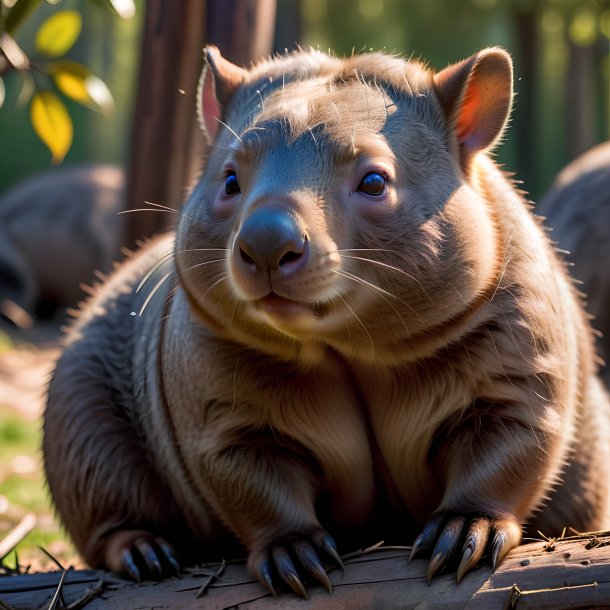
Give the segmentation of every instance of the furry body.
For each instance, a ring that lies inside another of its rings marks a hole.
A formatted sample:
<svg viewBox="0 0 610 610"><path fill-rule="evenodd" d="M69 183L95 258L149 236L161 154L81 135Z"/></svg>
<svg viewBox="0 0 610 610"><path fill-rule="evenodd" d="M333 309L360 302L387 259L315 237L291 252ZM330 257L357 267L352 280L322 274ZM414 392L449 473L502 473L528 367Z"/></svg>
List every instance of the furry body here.
<svg viewBox="0 0 610 610"><path fill-rule="evenodd" d="M141 250L101 287L74 323L50 386L44 445L48 481L59 512L85 558L93 564L133 573L133 569L164 573L166 540L187 560L204 556L214 544L236 536L248 549L250 570L270 588L275 574L304 595L294 563L328 587L317 555L337 556L330 532L344 549L363 540L410 541L423 528L413 552L432 551L429 576L450 561L458 544L458 579L489 549L495 565L521 538L522 525L555 536L567 525L584 531L608 526L609 405L595 374L590 332L570 279L521 196L485 153L503 130L512 97L510 60L502 51L490 49L436 74L417 63L373 53L340 60L315 52L290 54L243 71L210 50L202 89L204 114L211 105L205 95L212 84L222 120L201 179L185 205L177 232ZM159 565L145 559L156 549ZM215 123L203 116L209 132ZM149 269L155 270L137 291Z"/></svg>
<svg viewBox="0 0 610 610"><path fill-rule="evenodd" d="M120 223L121 217L117 215L123 204L124 174L118 167L103 165L86 165L45 172L23 181L4 193L0 199L0 313L11 314L5 310L5 302L10 301L30 315L45 313L49 315L59 308L74 306L84 297L80 284L93 282L95 270L105 273L112 271L112 262L119 256Z"/></svg>
<svg viewBox="0 0 610 610"><path fill-rule="evenodd" d="M610 259L610 144L606 141L579 156L561 171L537 207L537 212L546 217L548 226L553 229L551 236L558 246L568 251L567 259L574 265L572 275L582 283L582 290L586 296L587 311L593 316L592 324L600 333L596 342L598 352L605 364L601 372L606 387L610 388L610 293L610 271L604 262Z"/></svg>

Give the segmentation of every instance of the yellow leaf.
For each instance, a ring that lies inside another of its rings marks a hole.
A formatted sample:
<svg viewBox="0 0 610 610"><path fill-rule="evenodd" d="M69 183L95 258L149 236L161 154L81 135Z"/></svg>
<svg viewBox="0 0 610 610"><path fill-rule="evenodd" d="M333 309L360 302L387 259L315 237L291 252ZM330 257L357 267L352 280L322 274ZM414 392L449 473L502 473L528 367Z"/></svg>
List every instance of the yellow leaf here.
<svg viewBox="0 0 610 610"><path fill-rule="evenodd" d="M36 34L35 43L37 51L51 57L56 57L64 54L72 47L81 32L82 26L82 19L80 13L74 10L64 10L56 13L43 22Z"/></svg>
<svg viewBox="0 0 610 610"><path fill-rule="evenodd" d="M78 62L68 61L57 61L50 65L49 71L52 75L56 85L63 94L81 104L92 107L105 116L113 116L116 110L113 97L105 83L95 75L91 74L87 68Z"/></svg>
<svg viewBox="0 0 610 610"><path fill-rule="evenodd" d="M31 122L36 133L52 153L52 163L60 163L72 145L73 127L71 119L64 105L55 93L48 91L38 91L33 96L30 109Z"/></svg>

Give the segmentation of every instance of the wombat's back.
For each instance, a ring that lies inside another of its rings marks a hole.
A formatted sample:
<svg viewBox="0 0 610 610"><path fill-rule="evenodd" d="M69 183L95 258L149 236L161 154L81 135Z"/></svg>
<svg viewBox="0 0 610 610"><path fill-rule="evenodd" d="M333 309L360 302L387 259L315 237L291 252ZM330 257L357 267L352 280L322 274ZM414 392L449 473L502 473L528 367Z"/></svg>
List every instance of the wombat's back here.
<svg viewBox="0 0 610 610"><path fill-rule="evenodd" d="M559 247L568 251L567 259L574 264L572 271L575 278L583 283L582 289L586 296L587 309L593 316L593 326L602 333L597 342L597 351L607 364L610 360L610 268L608 264L610 260L610 141L595 147L579 157L563 169L541 201L537 211L547 219L547 223L552 229L551 237ZM610 368L606 365L602 370L602 377L610 388Z"/></svg>
<svg viewBox="0 0 610 610"><path fill-rule="evenodd" d="M80 284L93 282L95 271L108 272L119 255L120 224L121 218L118 214L123 205L124 173L120 168L107 165L84 165L46 172L24 180L5 193L0 199L0 299L9 298L32 315L42 308L73 306L84 297Z"/></svg>

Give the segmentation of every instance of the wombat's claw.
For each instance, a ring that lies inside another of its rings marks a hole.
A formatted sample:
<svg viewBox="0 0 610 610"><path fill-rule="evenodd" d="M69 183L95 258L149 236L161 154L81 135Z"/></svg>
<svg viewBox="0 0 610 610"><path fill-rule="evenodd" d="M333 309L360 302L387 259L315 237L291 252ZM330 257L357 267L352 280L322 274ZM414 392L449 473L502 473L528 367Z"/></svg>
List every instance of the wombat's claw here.
<svg viewBox="0 0 610 610"><path fill-rule="evenodd" d="M155 538L155 542L158 546L162 552L166 560L177 577L180 578L182 574L181 568L179 562L176 557L174 549L163 539L159 538Z"/></svg>
<svg viewBox="0 0 610 610"><path fill-rule="evenodd" d="M496 520L483 516L468 517L457 514L439 513L428 522L412 547L410 559L421 552L430 550L434 544L427 572L427 580L430 585L434 575L451 561L459 561L456 573L456 579L458 583L480 560L490 540L490 534L493 528L495 534L491 542L492 564L494 571L508 551L519 543L521 536L520 526L511 519ZM461 553L456 553L459 543L463 537Z"/></svg>
<svg viewBox="0 0 610 610"><path fill-rule="evenodd" d="M143 579L159 580L173 576L180 576L180 566L175 556L174 550L164 539L141 537L134 541L131 546L122 550L121 559L124 571L135 581L139 583Z"/></svg>
<svg viewBox="0 0 610 610"><path fill-rule="evenodd" d="M450 519L444 527L439 537L432 553L427 572L427 579L429 586L435 573L444 566L447 562L454 554L459 542L465 521L464 516L457 516Z"/></svg>
<svg viewBox="0 0 610 610"><path fill-rule="evenodd" d="M135 563L133 557L131 550L127 549L124 549L121 554L122 564L125 570L133 580L139 584L141 581L141 577L140 572Z"/></svg>
<svg viewBox="0 0 610 610"><path fill-rule="evenodd" d="M413 544L409 559L409 563L418 555L431 549L433 544L437 537L438 531L442 525L445 519L445 515L437 515L427 522L422 531Z"/></svg>
<svg viewBox="0 0 610 610"><path fill-rule="evenodd" d="M325 552L343 569L343 563L339 555L333 539L322 529L309 534L276 541L275 545L268 551L260 555L257 559L251 558L251 569L263 586L275 595L273 584L272 571L299 596L308 599L308 594L299 574L310 576L324 586L328 593L332 594L332 585L320 557L319 552Z"/></svg>
<svg viewBox="0 0 610 610"><path fill-rule="evenodd" d="M308 600L307 592L298 575L296 569L288 552L283 546L275 546L272 550L272 556L278 574L283 581L298 595Z"/></svg>
<svg viewBox="0 0 610 610"><path fill-rule="evenodd" d="M332 592L332 585L324 568L314 548L306 540L298 540L293 543L293 548L297 557L306 571L322 584L331 595Z"/></svg>
<svg viewBox="0 0 610 610"><path fill-rule="evenodd" d="M273 586L271 571L268 559L261 559L255 567L254 570L257 577L260 582L272 593L275 598L276 592Z"/></svg>
<svg viewBox="0 0 610 610"><path fill-rule="evenodd" d="M135 543L135 546L140 553L148 571L148 573L152 579L159 580L163 578L163 571L159 557L151 545L145 540L140 540Z"/></svg>
<svg viewBox="0 0 610 610"><path fill-rule="evenodd" d="M495 571L498 566L508 552L512 548L517 544L511 538L511 530L502 528L498 525L495 529L495 532L492 544L492 569Z"/></svg>
<svg viewBox="0 0 610 610"><path fill-rule="evenodd" d="M333 559L336 564L341 570L343 574L345 570L345 566L338 552L338 550L334 541L329 535L325 535L320 542L320 547Z"/></svg>
<svg viewBox="0 0 610 610"><path fill-rule="evenodd" d="M484 552L488 541L491 527L491 523L489 519L485 518L475 518L470 524L468 532L462 548L462 556L457 570L456 579L458 584L465 574L473 568L477 564Z"/></svg>

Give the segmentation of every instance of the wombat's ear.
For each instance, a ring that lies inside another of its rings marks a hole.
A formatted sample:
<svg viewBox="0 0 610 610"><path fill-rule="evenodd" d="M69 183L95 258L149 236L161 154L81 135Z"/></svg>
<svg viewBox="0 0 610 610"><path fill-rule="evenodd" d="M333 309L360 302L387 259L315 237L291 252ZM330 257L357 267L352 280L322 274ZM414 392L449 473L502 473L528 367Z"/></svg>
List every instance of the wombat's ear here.
<svg viewBox="0 0 610 610"><path fill-rule="evenodd" d="M506 125L510 112L513 94L513 84L512 62L508 53L499 48L488 48L457 64L448 67L433 76L437 94L444 112L450 125L454 130L460 150L461 161L465 167L468 160L475 152L492 147L500 138Z"/></svg>
<svg viewBox="0 0 610 610"><path fill-rule="evenodd" d="M214 138L218 130L220 118L224 113L235 90L246 79L247 71L225 59L214 45L208 45L204 50L204 67L199 81L197 109L200 126L210 141Z"/></svg>

